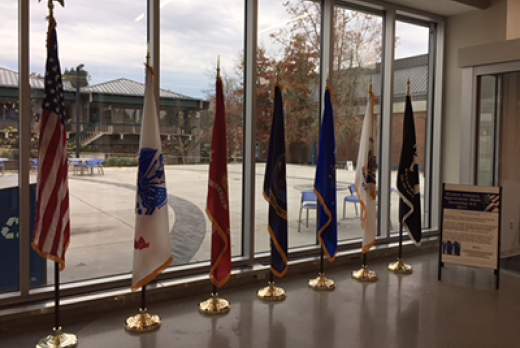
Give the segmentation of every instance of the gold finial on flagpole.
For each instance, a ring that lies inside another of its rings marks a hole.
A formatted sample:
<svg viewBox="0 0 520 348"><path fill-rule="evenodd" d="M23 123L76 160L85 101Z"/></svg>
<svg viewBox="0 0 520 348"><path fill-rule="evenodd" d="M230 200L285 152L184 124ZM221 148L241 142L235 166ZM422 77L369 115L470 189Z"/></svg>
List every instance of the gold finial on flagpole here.
<svg viewBox="0 0 520 348"><path fill-rule="evenodd" d="M64 0L48 0L49 16L50 17L52 18L53 16L53 12L54 6L53 1L56 1L60 3L63 8L64 6ZM41 2L41 0L37 1L40 2Z"/></svg>
<svg viewBox="0 0 520 348"><path fill-rule="evenodd" d="M220 78L220 70L221 72L220 65L220 55L218 55L217 62L217 78Z"/></svg>
<svg viewBox="0 0 520 348"><path fill-rule="evenodd" d="M155 74L154 70L150 64L150 57L151 59L150 50L150 45L148 42L147 47L146 61L144 64L146 68L146 72L151 74L153 77Z"/></svg>
<svg viewBox="0 0 520 348"><path fill-rule="evenodd" d="M408 76L407 83L407 96L410 96L410 90L411 82L409 77Z"/></svg>

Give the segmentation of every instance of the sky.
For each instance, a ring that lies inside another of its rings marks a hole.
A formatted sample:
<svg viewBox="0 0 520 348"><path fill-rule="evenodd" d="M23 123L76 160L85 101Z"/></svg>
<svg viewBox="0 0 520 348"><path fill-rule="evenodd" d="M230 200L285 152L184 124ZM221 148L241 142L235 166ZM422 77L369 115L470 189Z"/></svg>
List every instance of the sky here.
<svg viewBox="0 0 520 348"><path fill-rule="evenodd" d="M161 88L190 96L203 98L213 88L217 57L220 55L222 74L237 74L237 65L241 58L244 44L244 0L161 0ZM56 1L54 11L58 26L59 53L62 70L83 64L90 75L90 85L121 78L144 82L144 63L147 49L146 22L142 15L146 12L146 0L66 0L64 9ZM5 14L0 22L1 51L0 56L0 66L18 72L18 19L18 2L13 0L0 0L0 13ZM45 45L47 26L47 0L39 3L35 0L30 1L30 72L43 73L45 64ZM281 0L259 0L258 42L274 53L279 48L269 38L269 34L286 25L292 18L286 13ZM397 30L400 40L396 50L396 58L426 53L428 29L398 23Z"/></svg>

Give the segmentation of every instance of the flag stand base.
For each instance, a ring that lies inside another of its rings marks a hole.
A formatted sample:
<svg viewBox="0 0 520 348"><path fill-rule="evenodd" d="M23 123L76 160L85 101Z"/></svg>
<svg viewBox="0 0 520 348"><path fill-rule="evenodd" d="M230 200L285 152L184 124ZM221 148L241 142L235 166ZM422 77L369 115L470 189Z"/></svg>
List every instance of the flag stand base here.
<svg viewBox="0 0 520 348"><path fill-rule="evenodd" d="M405 263L404 262L402 258L399 258L398 261L389 264L387 268L388 270L393 272L397 274L412 274L413 272L412 266L409 265Z"/></svg>
<svg viewBox="0 0 520 348"><path fill-rule="evenodd" d="M257 291L257 297L263 300L270 301L281 301L286 299L286 294L285 290L279 287L275 287L274 282L268 282L268 286L261 289Z"/></svg>
<svg viewBox="0 0 520 348"><path fill-rule="evenodd" d="M330 291L334 290L335 286L335 284L333 280L329 279L326 278L324 273L319 273L317 278L313 279L309 279L308 286L318 291Z"/></svg>
<svg viewBox="0 0 520 348"><path fill-rule="evenodd" d="M219 295L216 293L212 293L210 298L208 300L200 302L199 307L199 312L204 314L208 314L212 315L217 314L227 314L230 310L230 304L227 300L216 297Z"/></svg>
<svg viewBox="0 0 520 348"><path fill-rule="evenodd" d="M152 331L158 329L161 325L161 320L158 315L152 315L148 313L146 308L144 309L139 309L140 313L134 316L127 318L125 324L125 328L127 331L139 333Z"/></svg>
<svg viewBox="0 0 520 348"><path fill-rule="evenodd" d="M370 270L369 270L367 265L363 265L361 269L356 271L353 271L351 275L353 279L355 279L362 282L373 282L377 281L377 276L375 272Z"/></svg>
<svg viewBox="0 0 520 348"><path fill-rule="evenodd" d="M41 339L36 346L36 348L76 348L78 345L78 339L76 335L67 333L62 333L61 328L54 328L54 334L53 334Z"/></svg>

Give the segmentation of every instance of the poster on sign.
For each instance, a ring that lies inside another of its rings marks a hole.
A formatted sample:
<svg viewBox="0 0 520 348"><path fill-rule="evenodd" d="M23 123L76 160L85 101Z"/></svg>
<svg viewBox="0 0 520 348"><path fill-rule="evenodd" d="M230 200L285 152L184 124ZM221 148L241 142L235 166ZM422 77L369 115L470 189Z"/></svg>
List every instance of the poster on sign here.
<svg viewBox="0 0 520 348"><path fill-rule="evenodd" d="M499 257L500 217L501 189L497 187L484 187L461 185L445 184L443 192L442 227L440 251L441 262L454 264L471 266L497 270Z"/></svg>

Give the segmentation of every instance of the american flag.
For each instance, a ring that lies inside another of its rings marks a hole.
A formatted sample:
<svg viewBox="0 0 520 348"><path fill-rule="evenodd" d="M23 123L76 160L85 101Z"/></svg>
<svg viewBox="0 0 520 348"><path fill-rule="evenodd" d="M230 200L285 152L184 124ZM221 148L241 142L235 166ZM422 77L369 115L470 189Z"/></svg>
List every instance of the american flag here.
<svg viewBox="0 0 520 348"><path fill-rule="evenodd" d="M69 209L68 170L67 138L65 124L64 99L60 65L58 58L56 24L52 16L49 20L49 26L47 40L47 56L45 80L45 92L40 123L38 182L38 197L36 215L32 245L33 249L43 257L59 263L62 271L65 267L65 253L69 244L70 232Z"/></svg>
<svg viewBox="0 0 520 348"><path fill-rule="evenodd" d="M489 201L487 205L484 210L484 211L489 212L499 212L500 204L500 196L498 195L490 194L488 198L489 198Z"/></svg>

